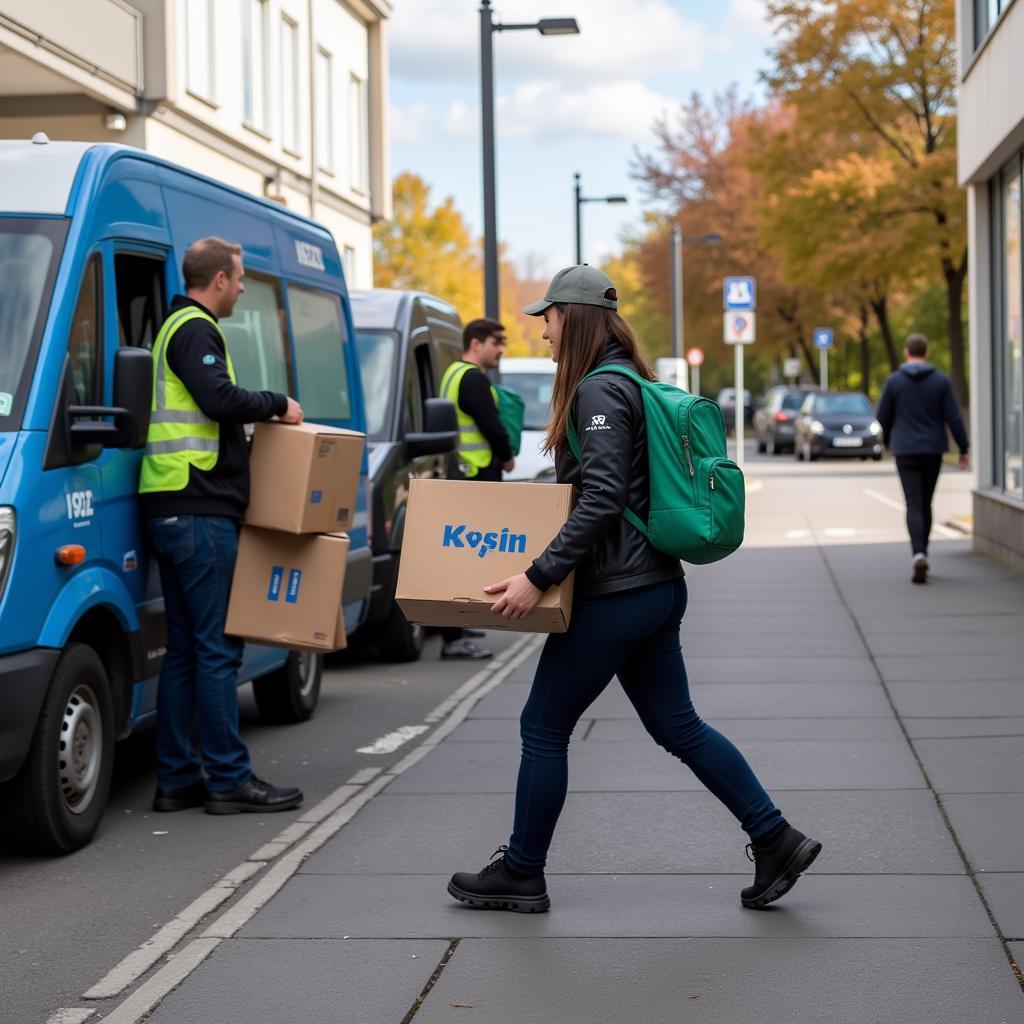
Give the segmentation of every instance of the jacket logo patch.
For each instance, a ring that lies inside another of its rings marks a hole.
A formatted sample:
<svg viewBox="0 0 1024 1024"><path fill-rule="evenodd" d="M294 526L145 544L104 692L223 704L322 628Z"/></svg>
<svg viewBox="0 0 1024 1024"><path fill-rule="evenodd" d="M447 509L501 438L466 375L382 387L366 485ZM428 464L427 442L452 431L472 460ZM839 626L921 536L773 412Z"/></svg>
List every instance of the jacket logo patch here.
<svg viewBox="0 0 1024 1024"><path fill-rule="evenodd" d="M591 425L587 427L585 432L595 431L596 430L611 430L610 426L606 425L606 415L592 415Z"/></svg>
<svg viewBox="0 0 1024 1024"><path fill-rule="evenodd" d="M204 356L202 361L204 365L211 366L216 363L216 357L212 354L208 354Z"/></svg>

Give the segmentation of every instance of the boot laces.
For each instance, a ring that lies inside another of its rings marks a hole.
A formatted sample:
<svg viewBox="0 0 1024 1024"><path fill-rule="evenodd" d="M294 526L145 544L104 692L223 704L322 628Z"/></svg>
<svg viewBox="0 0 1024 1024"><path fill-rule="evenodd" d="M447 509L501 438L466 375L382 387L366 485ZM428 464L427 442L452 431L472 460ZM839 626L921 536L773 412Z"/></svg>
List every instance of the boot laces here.
<svg viewBox="0 0 1024 1024"><path fill-rule="evenodd" d="M495 872L500 870L504 864L504 854L508 849L508 845L502 845L491 855L490 862L480 873L481 877Z"/></svg>

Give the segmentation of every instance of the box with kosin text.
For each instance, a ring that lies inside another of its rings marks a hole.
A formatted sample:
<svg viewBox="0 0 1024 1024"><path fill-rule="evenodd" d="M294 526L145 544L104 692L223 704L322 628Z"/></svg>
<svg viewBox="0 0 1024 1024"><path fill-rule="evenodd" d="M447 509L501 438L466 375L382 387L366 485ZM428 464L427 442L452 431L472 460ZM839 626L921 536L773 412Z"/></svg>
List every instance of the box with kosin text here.
<svg viewBox="0 0 1024 1024"><path fill-rule="evenodd" d="M264 421L255 425L251 451L251 497L244 524L298 534L343 531L351 527L354 515L365 442L365 434L312 423L295 425Z"/></svg>
<svg viewBox="0 0 1024 1024"><path fill-rule="evenodd" d="M498 598L485 593L484 587L523 572L559 532L571 512L572 488L567 485L416 479L411 481L396 597L408 621L434 626L466 626L546 633L566 632L570 617L573 576L545 593L539 605L526 618L513 621L491 613L490 608Z"/></svg>
<svg viewBox="0 0 1024 1024"><path fill-rule="evenodd" d="M296 535L243 526L239 540L239 552L233 579L225 633L274 646L330 652L347 646L341 605L350 539L344 534Z"/></svg>

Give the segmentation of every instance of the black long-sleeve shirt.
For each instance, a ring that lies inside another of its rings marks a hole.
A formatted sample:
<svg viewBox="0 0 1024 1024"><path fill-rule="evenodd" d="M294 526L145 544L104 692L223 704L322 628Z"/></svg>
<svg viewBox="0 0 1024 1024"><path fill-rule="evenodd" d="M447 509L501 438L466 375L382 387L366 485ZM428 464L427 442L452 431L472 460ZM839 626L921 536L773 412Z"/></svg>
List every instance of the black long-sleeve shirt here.
<svg viewBox="0 0 1024 1024"><path fill-rule="evenodd" d="M219 424L219 449L217 463L209 472L190 467L189 482L183 490L174 492L152 492L140 495L144 515L152 517L185 514L223 516L240 520L249 502L250 488L249 454L244 424L270 419L287 411L287 395L269 391L251 391L233 384L227 370L225 347L219 333L208 321L197 318L186 323L175 332L169 344L167 358L170 367L182 382L204 415ZM171 313L193 304L212 317L212 313L195 300L179 295L172 300Z"/></svg>
<svg viewBox="0 0 1024 1024"><path fill-rule="evenodd" d="M512 459L513 455L507 430L501 420L491 392L490 381L483 372L475 367L464 373L460 381L458 396L458 402L463 411L473 418L493 452L492 466L500 466Z"/></svg>

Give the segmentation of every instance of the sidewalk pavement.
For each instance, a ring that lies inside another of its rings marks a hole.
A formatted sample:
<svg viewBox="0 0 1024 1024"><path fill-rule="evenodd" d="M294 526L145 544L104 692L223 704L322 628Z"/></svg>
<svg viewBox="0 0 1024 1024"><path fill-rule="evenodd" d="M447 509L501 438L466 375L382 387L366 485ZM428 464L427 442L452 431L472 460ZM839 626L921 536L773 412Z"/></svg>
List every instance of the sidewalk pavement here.
<svg viewBox="0 0 1024 1024"><path fill-rule="evenodd" d="M697 709L741 747L792 824L823 841L823 854L791 893L764 912L741 909L738 891L753 877L739 827L688 771L645 736L615 681L588 711L570 748L570 792L548 864L552 911L544 916L475 911L452 901L444 889L451 871L480 869L510 830L518 753L517 718L532 678L534 656L476 705L461 726L365 806L235 937L227 940L152 1014L151 1024L383 1024L452 1022L507 1024L655 1022L872 1022L1008 1022L1022 1019L1024 996L1009 959L1024 955L1024 580L953 541L934 546L932 583L918 588L909 583L905 544L745 549L724 563L688 572L690 603L682 634Z"/></svg>

